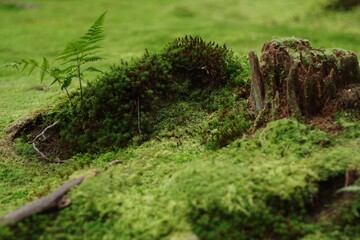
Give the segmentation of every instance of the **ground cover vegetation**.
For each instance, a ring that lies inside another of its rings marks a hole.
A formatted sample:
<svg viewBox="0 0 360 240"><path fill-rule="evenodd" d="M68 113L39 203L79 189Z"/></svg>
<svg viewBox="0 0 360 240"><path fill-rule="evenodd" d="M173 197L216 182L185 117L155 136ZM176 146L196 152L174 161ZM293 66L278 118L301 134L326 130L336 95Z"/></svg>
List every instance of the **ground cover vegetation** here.
<svg viewBox="0 0 360 240"><path fill-rule="evenodd" d="M6 104L2 103L3 113L9 115L1 118L3 128L23 113L33 110L38 98L46 101L41 104L43 106L4 130L0 144L0 215L45 195L69 179L86 176L84 182L68 194L72 204L61 211L35 215L14 224L0 225L0 239L357 239L360 232L357 223L359 217L358 169L360 163L358 147L360 143L359 98L359 65L355 54L346 50L331 50L323 47L316 48L307 41L298 38L284 38L271 41L270 32L276 28L279 35L291 34L290 26L295 28L294 32L306 37L310 33L303 27L311 21L312 16L307 8L313 3L305 1L302 10L306 14L290 12L281 17L269 17L278 23L267 25L270 30L263 27L261 7L266 2L254 1L247 3L251 8L259 10L245 20L255 34L262 30L261 42L244 41L241 51L188 35L160 42L163 34L152 37L158 41L142 42L121 40L113 46L125 44L133 58L125 58L114 65L112 48L111 53L104 51L111 58L98 63L96 61L90 70L105 69L103 74L83 76L74 75L79 70L79 64L63 72L67 77L57 78L64 84L67 78L80 80L76 83L68 84L63 98L55 97L60 93L53 86L37 85L39 96L27 99L31 104L20 110L10 112ZM356 18L357 7L346 14L326 10L330 1L318 2L315 15L325 29L328 24L334 28L330 34L316 25L305 28L325 35L315 40L328 47L349 47L348 49L359 53L355 38L359 33L355 26L339 30L336 18L346 22L349 18ZM197 9L197 3L175 4L168 7L161 0L151 5L129 2L138 11L147 11L163 6L159 12L163 16L174 15L173 23L199 20L208 15L208 10L219 7L215 1L204 1L205 7ZM0 2L1 10L7 16L21 15L21 11L38 11L39 6L51 8L51 2L36 1L33 5L9 1ZM232 8L214 13L211 29L217 26L222 29L221 35L231 30L221 27L219 17L231 17L225 26L234 27L231 21L240 22L232 10L237 3L232 2ZM243 54L251 49L245 47L253 44L258 50L265 41L259 61L251 61ZM56 69L45 59L42 64L27 60L18 62L50 71ZM18 74L10 70L0 70L4 77L2 82L18 83ZM149 42L150 49L141 55L130 51L138 44L140 47ZM164 28L163 21L141 15L140 19ZM221 37L212 31L203 32L195 22L192 29L201 35ZM17 94L27 96L26 91L2 93L4 99ZM318 105L307 104L311 98L322 102ZM294 2L280 4L276 6L287 8ZM108 13L106 23L115 24ZM88 32L94 27L102 27L102 22L95 23ZM141 21L132 25L136 30L141 25ZM105 1L115 8L119 6L111 1ZM283 22L294 20L289 26ZM235 39L221 41L235 43ZM60 5L66 12L67 4ZM106 34L111 39L112 29ZM9 62L8 54L3 59ZM55 55L53 49L49 59Z"/></svg>

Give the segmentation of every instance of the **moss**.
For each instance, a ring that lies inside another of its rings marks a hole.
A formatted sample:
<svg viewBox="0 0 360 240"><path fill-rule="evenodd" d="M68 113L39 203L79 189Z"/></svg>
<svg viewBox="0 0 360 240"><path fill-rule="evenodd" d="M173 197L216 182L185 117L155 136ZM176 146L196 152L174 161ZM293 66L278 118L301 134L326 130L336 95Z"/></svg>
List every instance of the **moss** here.
<svg viewBox="0 0 360 240"><path fill-rule="evenodd" d="M315 130L310 127L293 120L285 119L269 123L263 130L259 132L259 139L262 149L265 153L272 154L276 156L283 156L291 154L295 154L303 157L315 150L320 148L327 147L331 144L331 139L326 133L319 130Z"/></svg>
<svg viewBox="0 0 360 240"><path fill-rule="evenodd" d="M360 154L356 154L360 138L346 139L346 145L343 138L333 140L325 133L292 120L278 120L269 124L252 137L244 137L217 151L206 150L196 138L184 138L162 137L161 141L153 140L136 147L132 147L96 157L88 167L96 166L100 167L112 159L122 159L121 164L108 168L97 176L89 179L69 194L74 204L58 213L36 217L2 230L4 234L14 233L14 237L28 236L31 225L34 236L46 239L65 239L95 238L99 237L129 239L171 239L188 234L204 239L249 239L270 238L295 238L316 236L320 233L324 236L331 236L321 224L314 224L311 218L311 210L319 190L318 183L344 173L346 169L359 167ZM355 230L348 230L347 235L355 234ZM79 156L77 162L89 156Z"/></svg>
<svg viewBox="0 0 360 240"><path fill-rule="evenodd" d="M35 151L32 145L27 142L23 142L22 139L18 138L15 141L14 145L15 151L16 149L17 154L23 157L34 158L35 156Z"/></svg>
<svg viewBox="0 0 360 240"><path fill-rule="evenodd" d="M299 46L303 46L307 48L310 48L310 44L309 40L305 39L303 39L296 37L289 37L287 38L279 38L272 40L272 42L279 46L285 47L288 48L295 49Z"/></svg>

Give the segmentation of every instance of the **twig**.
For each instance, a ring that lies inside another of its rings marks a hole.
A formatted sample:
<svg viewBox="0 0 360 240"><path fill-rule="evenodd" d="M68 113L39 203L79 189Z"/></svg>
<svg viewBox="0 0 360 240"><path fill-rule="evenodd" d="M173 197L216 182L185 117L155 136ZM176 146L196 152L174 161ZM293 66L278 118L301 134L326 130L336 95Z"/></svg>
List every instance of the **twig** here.
<svg viewBox="0 0 360 240"><path fill-rule="evenodd" d="M43 137L44 140L45 138L45 132L49 129L53 127L58 124L58 121L57 121L51 125L47 126L42 132L35 137L32 144L35 151L41 155L44 159L49 160L40 150L36 147L35 142L38 138Z"/></svg>
<svg viewBox="0 0 360 240"><path fill-rule="evenodd" d="M33 141L32 147L33 145L34 150L38 153L45 159L48 161L49 160L36 146L34 142Z"/></svg>
<svg viewBox="0 0 360 240"><path fill-rule="evenodd" d="M51 210L58 209L62 208L62 202L63 198L71 189L80 184L81 184L85 177L79 177L81 178L74 179L67 182L58 188L53 192L49 195L41 198L30 203L0 218L0 222L7 223L17 222L22 220L35 214L47 212Z"/></svg>

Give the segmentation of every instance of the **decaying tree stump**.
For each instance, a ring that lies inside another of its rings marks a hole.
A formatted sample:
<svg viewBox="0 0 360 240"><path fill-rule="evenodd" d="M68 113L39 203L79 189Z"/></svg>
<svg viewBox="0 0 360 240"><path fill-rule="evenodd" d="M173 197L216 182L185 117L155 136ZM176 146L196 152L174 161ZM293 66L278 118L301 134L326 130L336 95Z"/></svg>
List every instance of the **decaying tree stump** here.
<svg viewBox="0 0 360 240"><path fill-rule="evenodd" d="M249 59L251 70L252 79L251 92L251 101L253 109L259 113L265 109L272 113L281 117L288 117L291 115L297 117L303 116L310 118L320 113L324 106L336 97L339 92L349 86L356 84L360 84L360 78L359 63L355 54L345 50L339 49L315 49L311 47L309 41L295 38L288 38L284 39L278 39L267 42L263 45L260 61L254 52L249 52Z"/></svg>

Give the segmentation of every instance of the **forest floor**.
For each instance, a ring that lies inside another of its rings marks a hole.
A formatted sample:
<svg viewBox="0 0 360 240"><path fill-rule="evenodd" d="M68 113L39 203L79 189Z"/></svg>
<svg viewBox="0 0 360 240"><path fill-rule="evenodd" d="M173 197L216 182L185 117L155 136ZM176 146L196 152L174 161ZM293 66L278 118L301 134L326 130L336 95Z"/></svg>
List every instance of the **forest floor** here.
<svg viewBox="0 0 360 240"><path fill-rule="evenodd" d="M196 103L184 101L167 106L165 114L173 116L168 124L176 126L139 146L135 145L98 155L80 154L63 163L46 163L37 157L31 145L19 141L9 142L5 129L18 119L49 108L64 93L45 79L42 84L36 74L30 75L6 68L0 68L0 216L48 194L66 181L86 175L86 181L70 193L71 206L59 212L35 216L13 226L0 226L0 239L234 239L360 239L360 228L356 225L360 206L357 193L337 194L337 190L354 183L360 164L360 123L343 112L336 115L333 120L341 130L333 132L287 119L271 122L253 134L243 136L224 148L217 150L209 149L196 134L211 116ZM314 47L339 48L346 49L360 55L360 8L345 12L323 10L328 1L297 0L287 1L278 0L220 1L211 0L191 1L140 0L134 1L95 0L85 4L82 0L66 1L44 0L22 1L0 0L0 65L23 58L41 59L44 55L53 59L66 43L80 37L98 15L109 9L105 23L104 60L97 64L99 68L106 69L125 60L142 55L145 49L156 52L173 39L187 35L200 36L204 39L226 45L235 52L245 56L251 49L260 54L262 44L274 38L294 36L310 40ZM117 165L108 165L115 160L120 160Z"/></svg>

